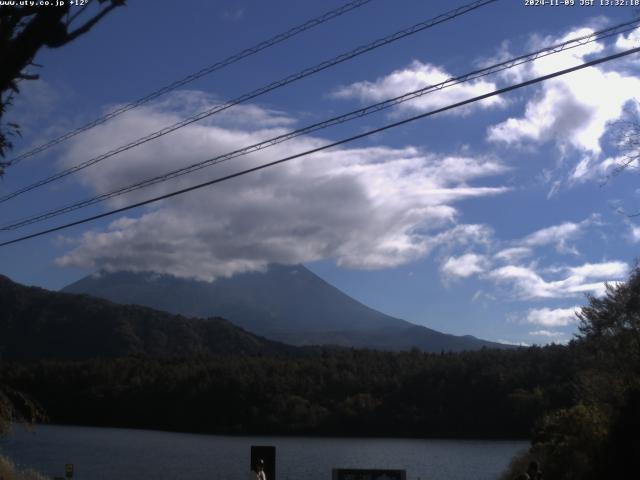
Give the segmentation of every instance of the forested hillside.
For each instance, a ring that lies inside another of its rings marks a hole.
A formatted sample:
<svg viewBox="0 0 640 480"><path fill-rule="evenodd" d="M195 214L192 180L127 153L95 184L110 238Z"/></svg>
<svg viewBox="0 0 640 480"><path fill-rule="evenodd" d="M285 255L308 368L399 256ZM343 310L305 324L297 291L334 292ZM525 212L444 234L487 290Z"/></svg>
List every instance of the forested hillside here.
<svg viewBox="0 0 640 480"><path fill-rule="evenodd" d="M0 359L27 361L43 359L76 360L95 358L110 358L131 355L163 356L209 354L231 352L243 354L286 352L294 349L256 336L220 318L192 319L134 305L121 306L108 301L87 296L53 292L33 287L26 287L15 283L5 277L0 276Z"/></svg>

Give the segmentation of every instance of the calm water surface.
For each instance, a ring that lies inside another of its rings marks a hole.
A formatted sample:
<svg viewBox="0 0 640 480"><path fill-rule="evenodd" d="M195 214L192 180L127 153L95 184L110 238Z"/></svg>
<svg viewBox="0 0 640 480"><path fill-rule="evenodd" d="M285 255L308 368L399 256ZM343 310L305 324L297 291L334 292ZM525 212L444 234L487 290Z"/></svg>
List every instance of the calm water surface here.
<svg viewBox="0 0 640 480"><path fill-rule="evenodd" d="M527 441L481 441L341 438L237 437L160 432L139 430L60 426L39 426L35 432L27 432L18 426L11 437L0 440L0 452L11 457L18 464L35 468L50 476L64 476L64 463L75 463L75 480L107 479L114 480L142 479L243 480L250 478L248 470L250 445L276 445L278 480L330 480L332 468L377 468L406 469L408 480L490 480L497 478L515 454L527 448Z"/></svg>

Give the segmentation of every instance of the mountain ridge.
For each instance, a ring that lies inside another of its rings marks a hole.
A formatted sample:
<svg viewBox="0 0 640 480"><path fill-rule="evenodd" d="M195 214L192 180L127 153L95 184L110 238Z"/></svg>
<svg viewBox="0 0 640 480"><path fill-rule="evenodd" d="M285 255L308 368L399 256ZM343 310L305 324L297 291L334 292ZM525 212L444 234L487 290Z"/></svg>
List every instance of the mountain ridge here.
<svg viewBox="0 0 640 480"><path fill-rule="evenodd" d="M115 272L90 275L65 287L64 292L89 294L123 304L138 304L173 313L196 317L221 316L246 330L273 340L299 346L324 344L349 347L378 349L396 351L417 348L429 352L476 350L483 347L498 348L510 348L502 344L479 339L470 335L458 336L447 334L388 315L373 309L352 298L301 265L292 266L272 265L264 272L250 272L206 282L150 273Z"/></svg>
<svg viewBox="0 0 640 480"><path fill-rule="evenodd" d="M0 274L0 359L9 361L64 360L83 360L97 358L114 358L132 355L166 357L223 354L231 353L253 355L295 352L296 348L262 338L240 328L221 318L194 319L168 313L137 305L120 305L107 300L84 295L50 291L37 287L23 286Z"/></svg>

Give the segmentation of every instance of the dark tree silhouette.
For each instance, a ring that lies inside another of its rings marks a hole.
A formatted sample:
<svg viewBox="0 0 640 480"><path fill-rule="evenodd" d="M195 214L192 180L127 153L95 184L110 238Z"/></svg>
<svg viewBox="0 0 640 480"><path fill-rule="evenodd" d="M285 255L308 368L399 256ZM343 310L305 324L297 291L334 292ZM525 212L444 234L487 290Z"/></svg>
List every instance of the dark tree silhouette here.
<svg viewBox="0 0 640 480"><path fill-rule="evenodd" d="M636 439L640 426L640 265L636 264L626 282L608 285L603 296L588 296L588 304L578 313L580 334L573 346L579 359L579 368L572 374L573 406L550 410L538 421L532 437L532 448L514 463L505 479L522 470L523 462L534 459L542 462L545 480L598 480L604 478L624 478L628 473L640 470L640 444Z"/></svg>
<svg viewBox="0 0 640 480"><path fill-rule="evenodd" d="M579 329L584 338L607 351L608 355L617 363L618 367L636 373L640 368L640 266L636 266L625 283L607 285L605 294L601 297L588 296L589 304L582 309L578 316L580 320Z"/></svg>
<svg viewBox="0 0 640 480"><path fill-rule="evenodd" d="M38 79L38 75L25 71L30 66L36 66L33 62L35 56L42 47L57 48L64 46L89 31L108 14L117 7L124 5L125 0L97 0L100 5L98 11L87 18L86 11L93 0L88 0L86 4L72 13L69 1L59 6L0 6L0 158L5 158L7 153L12 147L11 137L21 134L19 125L9 122L3 122L3 118L14 97L20 90L19 85L21 81ZM11 162L0 161L0 177ZM74 24L81 21L82 23L76 26Z"/></svg>
<svg viewBox="0 0 640 480"><path fill-rule="evenodd" d="M5 158L7 153L12 147L11 136L20 135L20 127L15 123L3 121L7 110L14 98L20 91L19 85L21 81L38 79L39 75L26 72L27 67L34 65L33 61L36 54L42 47L57 48L65 45L86 33L111 11L124 4L125 0L97 0L100 5L98 12L86 19L85 11L92 1L90 0L84 6L80 7L72 15L70 2L64 2L64 5L36 6L19 5L13 6L0 6L0 158ZM6 432L10 422L21 419L34 420L38 410L23 395L16 391L0 385L0 435ZM0 161L0 178L4 173L5 169L11 162ZM77 26L73 26L77 22L83 22Z"/></svg>

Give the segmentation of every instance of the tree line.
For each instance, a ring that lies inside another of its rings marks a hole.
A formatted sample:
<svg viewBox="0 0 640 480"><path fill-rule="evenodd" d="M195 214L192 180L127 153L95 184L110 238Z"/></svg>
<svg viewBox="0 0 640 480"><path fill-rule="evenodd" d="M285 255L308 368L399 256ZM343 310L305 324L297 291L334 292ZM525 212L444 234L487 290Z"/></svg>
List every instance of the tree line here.
<svg viewBox="0 0 640 480"><path fill-rule="evenodd" d="M572 380L579 367L580 355L577 347L548 346L515 351L489 350L456 354L429 354L418 351L395 353L366 350L324 349L302 355L283 354L266 356L226 355L174 358L132 356L114 359L100 359L78 362L45 361L27 364L5 363L0 368L0 377L4 383L37 399L52 420L59 423L113 426L214 433L357 435L382 435L424 437L527 438L537 417L550 409L570 406L574 394Z"/></svg>

